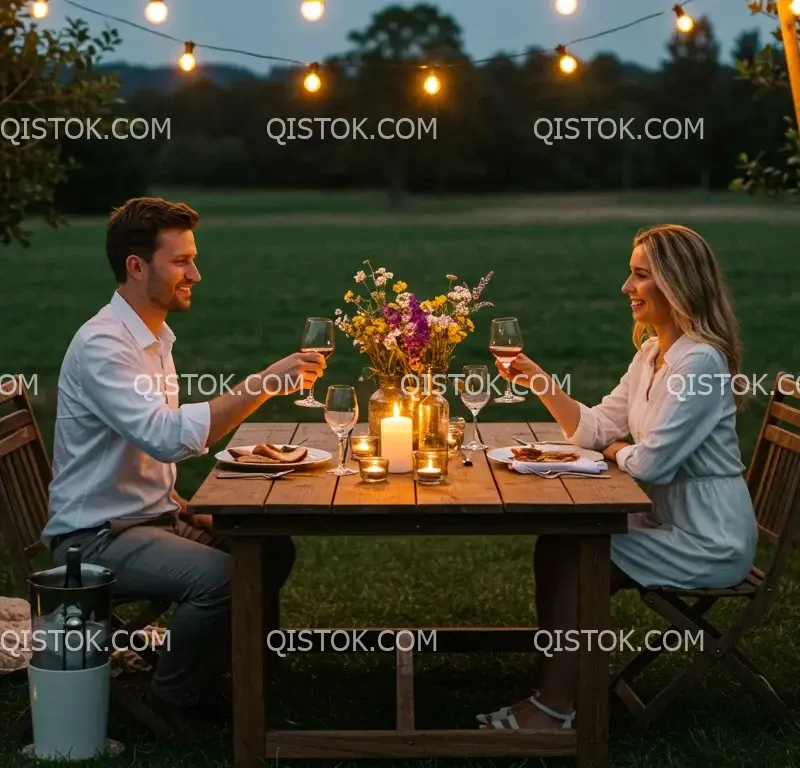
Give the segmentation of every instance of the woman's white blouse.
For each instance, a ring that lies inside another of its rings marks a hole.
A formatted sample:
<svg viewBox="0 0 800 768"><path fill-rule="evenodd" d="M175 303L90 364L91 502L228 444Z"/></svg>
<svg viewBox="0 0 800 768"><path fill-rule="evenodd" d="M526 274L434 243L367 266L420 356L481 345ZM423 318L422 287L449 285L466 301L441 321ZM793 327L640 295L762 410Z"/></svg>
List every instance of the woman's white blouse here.
<svg viewBox="0 0 800 768"><path fill-rule="evenodd" d="M616 388L593 408L580 403L580 422L574 434L564 436L578 446L599 450L630 435L634 443L615 454L619 468L650 487L647 491L653 502L652 514L630 516L629 533L611 536L611 557L618 567L643 586L726 587L743 581L752 565L757 541L757 527L739 450L731 379L725 358L716 348L683 335L666 351L662 368L653 375L659 341L653 337L643 344Z"/></svg>

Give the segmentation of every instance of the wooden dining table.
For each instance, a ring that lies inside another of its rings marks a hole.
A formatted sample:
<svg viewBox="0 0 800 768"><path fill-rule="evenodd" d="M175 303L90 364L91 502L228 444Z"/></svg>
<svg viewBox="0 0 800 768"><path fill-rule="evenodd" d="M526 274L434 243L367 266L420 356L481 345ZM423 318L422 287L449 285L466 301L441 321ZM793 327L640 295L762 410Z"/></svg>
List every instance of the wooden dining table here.
<svg viewBox="0 0 800 768"><path fill-rule="evenodd" d="M578 715L573 729L547 731L479 729L477 723L441 730L417 728L414 715L414 654L425 650L396 643L396 727L383 730L271 730L267 728L266 674L269 652L265 642L266 633L278 626L278 607L264 589L262 546L271 537L279 536L540 535L574 536L580 547L578 631L610 629L610 534L627 532L627 514L649 510L652 502L635 481L609 461L608 479L559 477L552 479L514 472L508 465L488 459L484 451L467 452L474 464L465 467L459 455L449 458L447 483L437 486L416 485L412 474L391 474L384 484L366 484L357 475L337 476L325 473L337 461L337 439L325 423L245 423L230 437L229 447L266 442L285 444L300 443L332 452L332 461L276 479L222 479L215 476L227 466L215 465L190 502L190 512L212 514L214 531L228 538L232 560L231 583L233 709L233 739L235 766L250 768L275 758L378 759L574 756L582 768L607 765L609 722L609 652L598 643L578 641L579 677L576 707ZM436 629L436 652L535 652L535 627L427 627L421 615L418 627L369 627L365 645L377 645L376 634L390 630ZM556 423L479 423L479 438L491 447L515 446L514 437L530 441L564 440ZM365 433L366 424L358 424L353 433ZM347 464L357 469L357 463L348 456Z"/></svg>

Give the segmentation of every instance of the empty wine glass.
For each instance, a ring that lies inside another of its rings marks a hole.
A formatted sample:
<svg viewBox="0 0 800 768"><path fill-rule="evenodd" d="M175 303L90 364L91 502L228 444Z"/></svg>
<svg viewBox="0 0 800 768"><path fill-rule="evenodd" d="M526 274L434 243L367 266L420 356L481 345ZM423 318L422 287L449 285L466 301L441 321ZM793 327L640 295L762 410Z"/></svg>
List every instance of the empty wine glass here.
<svg viewBox="0 0 800 768"><path fill-rule="evenodd" d="M511 317L492 319L490 331L489 349L507 373L512 362L522 351L523 341L517 318ZM512 403L523 402L525 397L513 394L511 390L511 382L507 380L505 393L493 401L497 403Z"/></svg>
<svg viewBox="0 0 800 768"><path fill-rule="evenodd" d="M473 415L473 439L461 447L466 450L481 450L489 448L478 439L477 424L477 415L490 399L490 379L488 366L483 365L466 365L463 369L464 379L462 383L460 396L463 403Z"/></svg>
<svg viewBox="0 0 800 768"><path fill-rule="evenodd" d="M316 352L323 355L327 360L333 353L335 346L335 329L333 321L327 318L313 317L307 319L302 333L300 346L301 352ZM296 405L304 407L323 408L324 404L316 400L314 396L314 384L312 384L307 397L294 402Z"/></svg>
<svg viewBox="0 0 800 768"><path fill-rule="evenodd" d="M356 470L346 467L344 463L344 454L348 435L357 423L359 410L355 388L347 385L330 385L327 391L324 414L326 422L337 436L339 441L339 463L336 468L328 470L326 474L343 475L356 474Z"/></svg>

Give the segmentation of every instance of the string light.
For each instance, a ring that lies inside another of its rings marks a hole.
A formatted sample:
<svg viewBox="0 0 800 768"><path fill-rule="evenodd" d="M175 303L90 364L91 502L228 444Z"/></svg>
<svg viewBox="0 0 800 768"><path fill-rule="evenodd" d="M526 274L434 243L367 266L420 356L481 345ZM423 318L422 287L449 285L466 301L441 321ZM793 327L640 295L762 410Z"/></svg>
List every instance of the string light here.
<svg viewBox="0 0 800 768"><path fill-rule="evenodd" d="M166 19L168 15L168 9L163 0L151 0L145 8L145 18L152 23L157 24L163 23Z"/></svg>
<svg viewBox="0 0 800 768"><path fill-rule="evenodd" d="M322 83L318 73L318 65L315 63L310 66L310 70L304 80L304 88L308 91L314 93L318 91L321 87Z"/></svg>
<svg viewBox="0 0 800 768"><path fill-rule="evenodd" d="M556 0L556 8L557 12L563 15L570 15L574 13L577 9L577 0Z"/></svg>
<svg viewBox="0 0 800 768"><path fill-rule="evenodd" d="M691 31L694 26L694 22L692 18L684 12L680 5L675 5L673 9L675 12L677 17L676 24L677 28L682 32L687 33ZM795 0L796 3L799 0Z"/></svg>
<svg viewBox="0 0 800 768"><path fill-rule="evenodd" d="M571 55L567 53L564 45L558 45L556 51L559 56L559 66L562 72L566 74L572 74L577 68L577 60Z"/></svg>
<svg viewBox="0 0 800 768"><path fill-rule="evenodd" d="M182 70L186 72L192 71L196 65L196 60L194 54L195 43L188 41L185 44L185 51L179 60L179 65Z"/></svg>
<svg viewBox="0 0 800 768"><path fill-rule="evenodd" d="M317 21L324 15L324 0L302 0L301 5L301 14L307 21Z"/></svg>
<svg viewBox="0 0 800 768"><path fill-rule="evenodd" d="M31 3L31 13L35 18L39 19L43 19L48 15L49 9L48 5L46 0L39 0L41 1Z"/></svg>
<svg viewBox="0 0 800 768"><path fill-rule="evenodd" d="M800 0L792 0L790 7L791 12L796 16L800 16Z"/></svg>
<svg viewBox="0 0 800 768"><path fill-rule="evenodd" d="M431 96L438 94L440 92L442 85L441 81L434 70L430 70L425 77L422 86L424 91ZM423 65L422 69L426 70L429 68Z"/></svg>
<svg viewBox="0 0 800 768"><path fill-rule="evenodd" d="M196 62L193 54L195 47L209 50L306 67L308 63L300 60L239 49L189 42L185 43L179 38L141 24L85 6L75 0L60 0L65 4L112 21L135 28L180 44L184 44L186 49L179 62L181 69L188 72L195 68ZM679 29L688 24L690 30L695 23L683 11L681 5L685 6L694 0L683 0L682 4L661 11L657 11L617 26L573 40L554 49L559 57L559 67L566 75L575 72L579 64L574 56L566 53L566 48L624 30L674 11L678 16ZM314 20L322 17L324 0L303 0L301 11L303 15ZM423 89L432 96L441 90L442 84L437 75L431 74L424 80ZM446 68L468 65L477 65L494 62L495 56L482 59L468 59L442 66ZM32 3L32 14L39 19L47 14L47 0ZM375 68L393 68L407 66L401 63L378 63ZM508 55L508 59L526 58L531 54L528 50L522 53ZM800 0L792 0L791 9L800 16ZM572 2L577 4L577 0L556 0L556 4ZM317 82L312 78L309 83L313 85ZM158 4L160 0L152 0L152 4Z"/></svg>

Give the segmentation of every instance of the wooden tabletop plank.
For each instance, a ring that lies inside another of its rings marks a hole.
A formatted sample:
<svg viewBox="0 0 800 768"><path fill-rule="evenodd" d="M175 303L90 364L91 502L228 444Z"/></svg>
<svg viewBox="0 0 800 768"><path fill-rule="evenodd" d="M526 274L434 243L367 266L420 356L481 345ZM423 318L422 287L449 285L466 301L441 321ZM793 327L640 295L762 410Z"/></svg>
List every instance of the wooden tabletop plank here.
<svg viewBox="0 0 800 768"><path fill-rule="evenodd" d="M542 442L553 441L562 442L566 439L559 425L555 422L530 422L529 426L535 437L536 441Z"/></svg>
<svg viewBox="0 0 800 768"><path fill-rule="evenodd" d="M339 477L333 504L334 514L395 513L399 511L414 511L416 504L415 488L412 473L390 474L387 481L383 483L364 483L358 474ZM357 424L352 433L358 435L368 433L368 424ZM359 463L348 454L346 465L356 470L359 470Z"/></svg>
<svg viewBox="0 0 800 768"><path fill-rule="evenodd" d="M619 469L614 461L609 460L607 473L612 477L607 480L597 480L585 478L570 478L565 474L561 479L576 506L617 505L624 506L627 511L643 511L652 506L649 497L631 477ZM564 440L564 436L558 425L554 422L529 424L538 441L557 440Z"/></svg>
<svg viewBox="0 0 800 768"><path fill-rule="evenodd" d="M226 508L233 512L240 513L248 509L261 510L272 485L281 480L257 479L219 479L215 476L221 471L237 471L230 467L217 462L190 501L190 511L197 513L222 513ZM226 447L233 447L268 442L284 444L292 442L297 427L296 423L244 423L235 431Z"/></svg>
<svg viewBox="0 0 800 768"><path fill-rule="evenodd" d="M465 455L471 458L473 463L471 467L463 466L461 455L450 457L448 461L448 477L441 486L427 486L416 483L418 511L443 512L454 513L503 512L502 499L493 477L489 462L483 451L464 451Z"/></svg>
<svg viewBox="0 0 800 768"><path fill-rule="evenodd" d="M265 512L286 513L322 513L326 514L330 512L338 478L334 475L327 474L327 470L334 468L338 463L338 439L325 421L321 423L302 423L298 425L293 442L308 440L304 445L327 451L332 454L331 460L308 469L303 469L273 482L264 506ZM318 411L322 419L322 409Z"/></svg>
<svg viewBox="0 0 800 768"><path fill-rule="evenodd" d="M499 489L506 511L536 513L536 509L530 505L563 505L567 512L573 507L573 500L559 478L547 479L530 475L524 475L511 470L508 465L475 454L475 459L481 459L490 463L495 483ZM483 442L493 448L516 445L512 437L534 440L534 436L527 423L499 423L479 424L479 432Z"/></svg>

